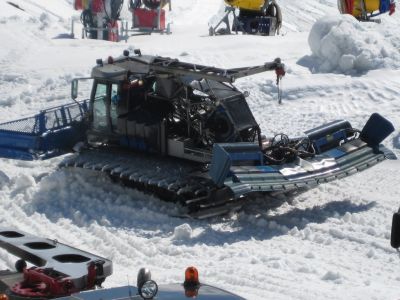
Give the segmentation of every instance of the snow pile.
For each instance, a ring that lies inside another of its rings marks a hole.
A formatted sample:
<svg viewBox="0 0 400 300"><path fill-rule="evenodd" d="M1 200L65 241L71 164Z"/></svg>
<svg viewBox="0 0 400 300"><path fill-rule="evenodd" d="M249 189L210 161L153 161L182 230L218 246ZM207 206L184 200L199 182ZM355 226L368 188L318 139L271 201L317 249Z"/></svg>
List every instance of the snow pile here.
<svg viewBox="0 0 400 300"><path fill-rule="evenodd" d="M173 236L174 240L188 240L191 238L192 234L192 229L190 225L186 223L182 224L182 225L175 227Z"/></svg>
<svg viewBox="0 0 400 300"><path fill-rule="evenodd" d="M336 72L348 74L358 73L376 69L385 68L396 69L400 67L400 54L399 50L396 46L396 40L389 37L379 31L384 24L373 24L361 23L349 15L326 17L317 21L312 28L308 39L309 45L316 63L315 71L324 73L327 72Z"/></svg>

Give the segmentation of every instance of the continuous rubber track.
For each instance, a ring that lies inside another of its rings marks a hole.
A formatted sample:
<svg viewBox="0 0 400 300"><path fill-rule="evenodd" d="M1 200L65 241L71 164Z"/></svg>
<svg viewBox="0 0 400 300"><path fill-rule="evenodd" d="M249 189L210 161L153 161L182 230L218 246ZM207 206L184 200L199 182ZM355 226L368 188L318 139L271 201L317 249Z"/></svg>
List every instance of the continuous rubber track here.
<svg viewBox="0 0 400 300"><path fill-rule="evenodd" d="M188 217L202 219L216 216L239 210L247 200L244 198L234 199L230 188L218 188L207 176L207 172L203 169L203 165L180 160L172 158L160 157L155 155L124 151L117 149L108 150L102 149L85 150L68 158L61 162L60 167L63 168L70 167L87 169L99 171L107 174L114 180L126 186L132 187L147 193L153 194L166 201L174 202L181 206L182 212L178 217Z"/></svg>

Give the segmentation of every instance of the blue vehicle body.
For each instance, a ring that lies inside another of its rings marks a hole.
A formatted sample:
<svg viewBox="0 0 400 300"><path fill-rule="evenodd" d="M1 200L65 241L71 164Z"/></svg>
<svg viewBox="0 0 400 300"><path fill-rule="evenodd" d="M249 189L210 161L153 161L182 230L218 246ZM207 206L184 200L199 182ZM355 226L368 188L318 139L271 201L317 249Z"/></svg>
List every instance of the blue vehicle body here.
<svg viewBox="0 0 400 300"><path fill-rule="evenodd" d="M84 117L88 110L88 104L86 100L79 103L73 103L44 110L34 116L21 119L0 124L0 157L24 160L28 160L45 159L63 154L71 150L74 145L79 141L85 140L85 128Z"/></svg>

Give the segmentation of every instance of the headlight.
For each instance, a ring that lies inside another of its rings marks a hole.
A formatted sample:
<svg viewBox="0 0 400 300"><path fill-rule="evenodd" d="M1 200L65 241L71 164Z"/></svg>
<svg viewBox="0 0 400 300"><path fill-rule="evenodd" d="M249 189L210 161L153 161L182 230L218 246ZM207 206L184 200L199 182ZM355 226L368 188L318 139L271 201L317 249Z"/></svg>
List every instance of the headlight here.
<svg viewBox="0 0 400 300"><path fill-rule="evenodd" d="M145 299L153 299L157 294L158 290L158 286L155 281L151 280L144 282L143 284L139 289L139 293L142 298Z"/></svg>

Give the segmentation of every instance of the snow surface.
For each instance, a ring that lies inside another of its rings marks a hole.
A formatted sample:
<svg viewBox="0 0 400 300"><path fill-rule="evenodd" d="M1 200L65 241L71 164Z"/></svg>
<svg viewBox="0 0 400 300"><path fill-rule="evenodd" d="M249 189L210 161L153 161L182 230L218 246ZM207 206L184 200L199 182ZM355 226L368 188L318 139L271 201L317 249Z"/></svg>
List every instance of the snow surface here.
<svg viewBox="0 0 400 300"><path fill-rule="evenodd" d="M184 269L191 264L198 267L201 280L235 292L249 299L396 299L400 297L399 257L389 244L392 212L398 209L399 161L387 161L371 169L344 180L324 185L291 199L258 199L248 204L243 212L204 221L187 220L168 217L175 212L174 206L142 193L114 184L106 176L85 170L56 170L61 157L49 161L27 162L0 159L0 224L58 240L112 259L114 263L114 274L104 283L107 288L135 281L136 273L141 266L149 267L158 282L182 281ZM125 48L140 48L145 53L176 57L182 60L224 67L236 67L259 64L279 56L287 66L287 74L283 81L283 105L278 105L274 74L267 73L236 81L239 89L250 91L249 103L266 136L281 132L296 136L308 129L338 118L346 118L356 127L361 128L371 113L379 112L393 122L397 131L384 142L399 156L400 101L399 36L400 14L382 17L382 24L359 23L338 14L335 0L279 0L283 10L284 21L282 35L273 37L240 35L208 37L207 24L214 14L221 12L222 0L175 0L169 18L172 22L173 35L132 36L127 42L115 43L80 39L80 28L76 23L74 39L69 39L71 16L79 16L72 8L72 0L11 0L25 11L12 7L5 1L0 1L0 110L1 122L33 114L43 108L68 102L69 85L71 78L88 75L97 58L120 55ZM15 258L0 249L0 268L13 268Z"/></svg>

